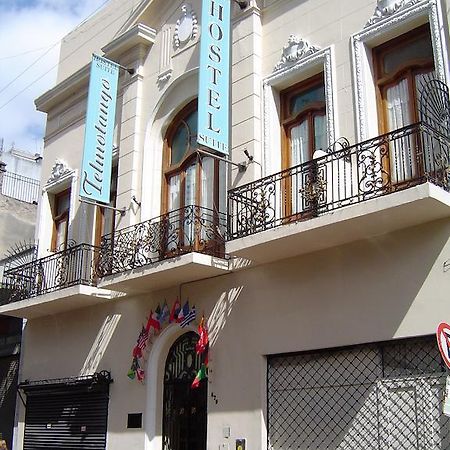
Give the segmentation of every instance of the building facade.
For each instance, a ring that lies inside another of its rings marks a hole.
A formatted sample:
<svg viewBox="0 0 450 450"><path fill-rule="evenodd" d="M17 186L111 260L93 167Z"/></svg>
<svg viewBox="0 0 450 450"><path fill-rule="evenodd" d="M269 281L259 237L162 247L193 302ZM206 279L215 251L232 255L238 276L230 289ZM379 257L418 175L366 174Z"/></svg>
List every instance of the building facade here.
<svg viewBox="0 0 450 450"><path fill-rule="evenodd" d="M449 316L450 256L448 7L444 0L365 1L257 0L231 3L231 148L228 162L196 144L202 1L114 0L63 39L56 86L35 101L47 117L38 226L38 260L7 272L8 281L15 287L10 304L0 307L0 313L28 318L23 340L23 366L19 389L26 401L19 414L15 445L19 448L166 449L326 449L446 449L450 447L447 417L441 412L447 372L433 336L438 324ZM98 205L78 200L86 111L90 59L93 52L123 65L119 80L110 204ZM214 11L226 0L205 2Z"/></svg>

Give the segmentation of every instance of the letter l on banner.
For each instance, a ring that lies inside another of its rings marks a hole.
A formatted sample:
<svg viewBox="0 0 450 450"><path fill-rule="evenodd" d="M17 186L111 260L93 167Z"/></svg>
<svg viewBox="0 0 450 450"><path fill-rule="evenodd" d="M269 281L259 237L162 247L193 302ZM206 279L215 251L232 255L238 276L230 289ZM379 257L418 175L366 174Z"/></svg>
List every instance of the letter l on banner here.
<svg viewBox="0 0 450 450"><path fill-rule="evenodd" d="M202 13L200 53L199 84L198 115L198 129L197 140L200 145L206 146L223 154L227 155L229 151L229 108L230 64L230 28L231 0L202 0Z"/></svg>
<svg viewBox="0 0 450 450"><path fill-rule="evenodd" d="M110 203L110 192L112 161L113 140L118 83L119 65L109 60L93 54L91 66L86 119L83 159L80 181L80 196L88 200L105 203Z"/></svg>

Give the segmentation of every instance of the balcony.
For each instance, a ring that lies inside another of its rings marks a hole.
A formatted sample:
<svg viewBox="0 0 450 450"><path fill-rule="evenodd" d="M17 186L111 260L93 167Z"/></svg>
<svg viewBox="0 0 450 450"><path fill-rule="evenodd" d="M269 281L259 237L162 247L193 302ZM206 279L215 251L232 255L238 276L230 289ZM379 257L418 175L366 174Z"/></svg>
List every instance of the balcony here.
<svg viewBox="0 0 450 450"><path fill-rule="evenodd" d="M61 251L8 270L4 271L0 300L0 314L29 318L62 312L102 302L111 299L111 293L96 287L98 277L97 268L99 249L88 244L79 244Z"/></svg>
<svg viewBox="0 0 450 450"><path fill-rule="evenodd" d="M450 214L450 169L449 161L450 138L445 131L445 127L435 128L424 122L420 122L352 146L344 145L339 149L308 162L228 191L229 222L227 251L232 254L250 259L258 263L266 262L310 252L446 217Z"/></svg>
<svg viewBox="0 0 450 450"><path fill-rule="evenodd" d="M100 287L128 293L146 292L225 273L228 271L228 260L225 254L226 215L200 206L187 206L182 208L104 236L102 240L98 269L102 279L99 283Z"/></svg>

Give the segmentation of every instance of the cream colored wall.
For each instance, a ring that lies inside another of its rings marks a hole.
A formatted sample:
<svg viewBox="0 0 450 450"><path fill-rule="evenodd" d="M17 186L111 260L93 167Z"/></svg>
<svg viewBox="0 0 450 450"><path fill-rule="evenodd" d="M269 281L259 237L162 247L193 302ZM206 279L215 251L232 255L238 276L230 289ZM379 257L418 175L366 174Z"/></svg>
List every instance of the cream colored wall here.
<svg viewBox="0 0 450 450"><path fill-rule="evenodd" d="M82 23L66 36L62 39L57 79L57 83L59 83L91 61L92 53L101 54L101 48L128 29L130 23L138 12L143 0L110 0L107 4L87 21Z"/></svg>
<svg viewBox="0 0 450 450"><path fill-rule="evenodd" d="M105 319L114 314L120 314L120 320L104 352L97 370L111 370L113 378L109 414L108 449L134 444L143 449L144 431L126 431L126 417L128 412L143 412L145 422L154 404L147 394L152 379L162 373L165 356L159 358L160 366L149 368L147 387L129 380L126 375L131 363L131 352L148 312L165 299L170 303L181 293L182 300L187 299L208 317L211 345L208 409L208 448L213 449L227 440L222 437L223 426L231 426L231 439L246 437L251 448L264 448L265 412L265 355L333 347L434 333L437 323L450 317L448 298L450 277L443 267L450 254L450 220L439 221L339 247L202 281L190 283L157 293L111 301L110 306L98 306L65 314L28 321L25 336L22 380L74 376L78 374ZM160 411L156 414L157 433L161 433ZM166 355L173 338L163 345L162 354ZM156 408L162 403L160 380ZM219 402L214 402L212 393Z"/></svg>

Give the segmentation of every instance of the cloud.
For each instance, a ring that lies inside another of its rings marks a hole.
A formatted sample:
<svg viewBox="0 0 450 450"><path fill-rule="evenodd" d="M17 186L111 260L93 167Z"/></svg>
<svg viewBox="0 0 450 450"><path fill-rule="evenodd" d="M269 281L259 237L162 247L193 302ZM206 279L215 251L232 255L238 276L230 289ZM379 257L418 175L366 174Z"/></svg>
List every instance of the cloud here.
<svg viewBox="0 0 450 450"><path fill-rule="evenodd" d="M57 64L61 39L86 17L106 1L104 0L17 0L12 2L8 0L0 0L0 15L2 19L2 27L0 27L0 81L0 139L4 138L4 147L9 148L13 142L16 147L33 153L41 150L45 124L45 115L35 110L34 99L55 85L57 67L50 69ZM29 65L33 66L22 74ZM31 86L20 94L29 85Z"/></svg>

